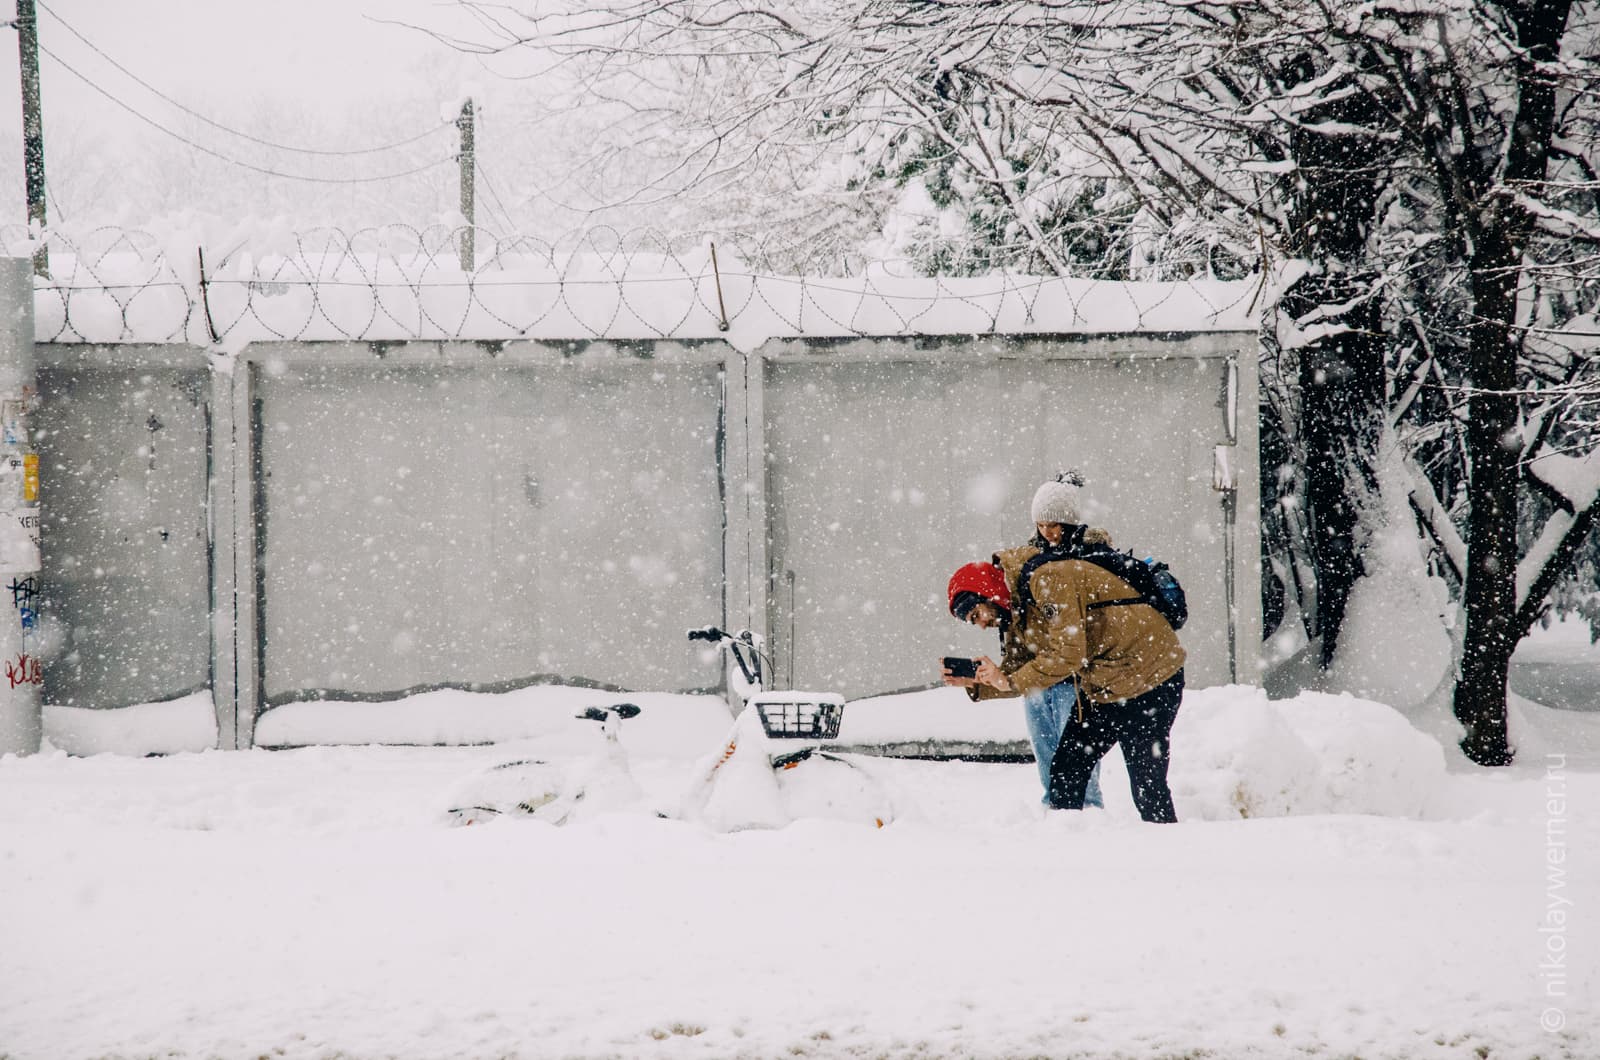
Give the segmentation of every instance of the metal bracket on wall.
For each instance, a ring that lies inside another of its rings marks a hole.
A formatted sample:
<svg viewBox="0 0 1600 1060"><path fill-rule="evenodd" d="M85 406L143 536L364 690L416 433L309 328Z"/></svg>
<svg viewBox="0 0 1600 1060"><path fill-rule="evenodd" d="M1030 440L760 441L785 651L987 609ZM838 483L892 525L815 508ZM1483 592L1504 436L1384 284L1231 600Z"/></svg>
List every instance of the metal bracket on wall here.
<svg viewBox="0 0 1600 1060"><path fill-rule="evenodd" d="M1238 439L1239 367L1237 357L1229 356L1226 362L1224 415L1227 443L1214 446L1212 488L1221 494L1224 528L1224 592L1228 618L1227 627L1227 656L1230 683L1237 683L1239 679L1238 624L1238 607L1236 577L1238 502L1238 471L1235 459Z"/></svg>

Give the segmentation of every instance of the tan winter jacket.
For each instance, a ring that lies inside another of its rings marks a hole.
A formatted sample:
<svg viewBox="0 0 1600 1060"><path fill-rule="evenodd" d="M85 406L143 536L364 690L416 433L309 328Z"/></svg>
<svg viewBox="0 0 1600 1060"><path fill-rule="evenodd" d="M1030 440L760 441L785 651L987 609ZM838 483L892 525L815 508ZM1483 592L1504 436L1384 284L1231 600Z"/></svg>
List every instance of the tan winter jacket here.
<svg viewBox="0 0 1600 1060"><path fill-rule="evenodd" d="M1108 703L1140 696L1175 675L1184 665L1185 653L1169 623L1150 605L1126 605L1089 609L1097 601L1133 598L1138 594L1125 582L1089 561L1063 559L1042 564L1031 574L1032 603L1025 614L1014 614L1002 635L1001 669L1008 675L1015 691L1003 692L986 685L973 686L977 699L1011 696L1049 687L1076 675L1082 695L1089 703ZM1015 601L1017 594L1017 579L1024 563L1041 550L1029 545L995 553L994 560L1002 569Z"/></svg>

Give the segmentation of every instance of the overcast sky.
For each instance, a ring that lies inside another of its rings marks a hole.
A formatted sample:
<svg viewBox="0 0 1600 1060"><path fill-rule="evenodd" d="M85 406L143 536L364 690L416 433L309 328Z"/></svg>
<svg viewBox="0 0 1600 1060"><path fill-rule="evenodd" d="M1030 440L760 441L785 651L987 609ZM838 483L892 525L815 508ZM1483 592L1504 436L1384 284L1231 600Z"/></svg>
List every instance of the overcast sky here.
<svg viewBox="0 0 1600 1060"><path fill-rule="evenodd" d="M599 226L699 231L707 215L724 222L760 191L755 182L709 187L701 197L663 197L663 188L696 172L680 165L689 149L641 98L637 83L615 91L618 101L576 84L570 68L535 77L552 60L528 48L486 58L465 53L423 31L484 42L493 35L461 0L38 0L49 224L62 240L108 228L153 232L187 227L192 220L263 222L297 232L328 225L348 232L375 226L453 227L462 222L459 135L450 125L467 93L482 102L477 119L474 223L493 233L561 238ZM10 28L0 38L0 227L26 222L17 33ZM495 19L511 8L536 9L536 0L487 5Z"/></svg>
<svg viewBox="0 0 1600 1060"><path fill-rule="evenodd" d="M228 128L310 148L346 148L391 142L397 130L422 132L441 123L441 114L464 89L496 81L475 62L400 22L448 27L456 14L447 0L37 0L48 178L56 195L68 189L73 167L84 168L116 149L130 165L151 151L189 158L194 152L155 124L222 154L262 161L261 150L176 108L165 96ZM13 27L0 40L0 169L7 185L21 183L21 113L17 34ZM324 119L315 128L266 128L273 113L296 114L314 107ZM22 190L8 186L0 194L4 224L21 221ZM358 143L362 125L382 119L384 128Z"/></svg>
<svg viewBox="0 0 1600 1060"><path fill-rule="evenodd" d="M40 46L55 55L40 55L46 118L75 119L112 131L136 120L68 70L66 66L158 121L170 115L170 108L109 63L107 56L159 90L199 110L209 103L228 113L240 111L239 104L256 100L324 100L335 106L346 106L408 88L425 56L447 50L413 30L377 21L371 16L419 22L448 6L423 0L119 0L39 0ZM4 92L4 128L10 143L21 133L16 32L11 30L0 50L0 92Z"/></svg>

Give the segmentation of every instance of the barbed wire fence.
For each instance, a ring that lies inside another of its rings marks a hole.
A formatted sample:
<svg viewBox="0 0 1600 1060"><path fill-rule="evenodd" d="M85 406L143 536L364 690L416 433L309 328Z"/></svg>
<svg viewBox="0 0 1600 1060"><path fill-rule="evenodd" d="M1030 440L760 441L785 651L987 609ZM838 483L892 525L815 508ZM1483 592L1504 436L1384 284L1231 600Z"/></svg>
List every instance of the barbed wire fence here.
<svg viewBox="0 0 1600 1060"><path fill-rule="evenodd" d="M111 227L46 233L52 275L35 279L36 340L54 343L176 343L230 347L254 341L341 341L561 339L659 339L711 337L740 328L765 335L1005 334L1060 330L1145 331L1253 330L1262 295L1260 281L1190 281L1132 284L1000 274L959 278L915 276L905 263L877 262L855 276L827 275L837 264L780 237L734 233L696 240L644 229L589 228L549 240L473 228L478 254L475 269L462 271L457 253L462 228L397 224L365 229L247 230L223 240ZM38 245L24 226L0 227L0 250L28 257Z"/></svg>

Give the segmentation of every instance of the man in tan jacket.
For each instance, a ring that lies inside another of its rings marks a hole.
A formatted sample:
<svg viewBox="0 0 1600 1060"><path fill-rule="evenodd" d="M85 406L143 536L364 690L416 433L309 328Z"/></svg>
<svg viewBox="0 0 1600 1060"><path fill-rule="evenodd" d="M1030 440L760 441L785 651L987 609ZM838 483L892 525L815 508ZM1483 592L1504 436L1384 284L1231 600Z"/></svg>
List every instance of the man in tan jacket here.
<svg viewBox="0 0 1600 1060"><path fill-rule="evenodd" d="M1069 680L1076 682L1078 710L1067 726L1052 763L1049 803L1056 808L1081 809L1090 772L1111 747L1121 743L1136 807L1147 822L1173 822L1176 818L1167 781L1170 733L1181 700L1185 654L1171 625L1130 584L1094 563L1072 556L1084 537L1084 527L1067 527L1064 544L1032 569L1025 586L1018 583L1025 564L1042 551L1034 544L996 553L990 563L970 563L954 573L948 587L951 614L981 628L998 628L1002 642L1002 662L981 658L975 678L945 677L945 683L964 686L974 699L1014 696Z"/></svg>

